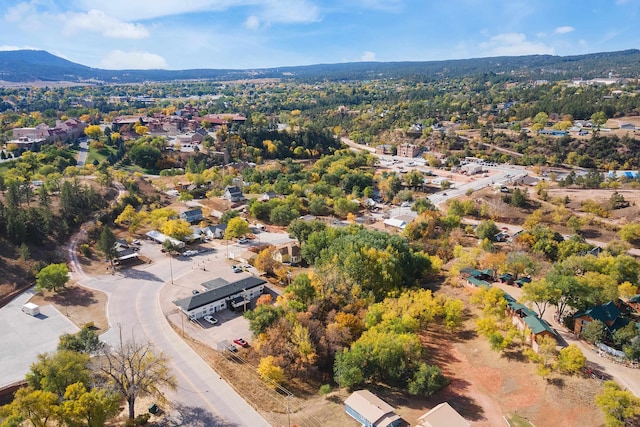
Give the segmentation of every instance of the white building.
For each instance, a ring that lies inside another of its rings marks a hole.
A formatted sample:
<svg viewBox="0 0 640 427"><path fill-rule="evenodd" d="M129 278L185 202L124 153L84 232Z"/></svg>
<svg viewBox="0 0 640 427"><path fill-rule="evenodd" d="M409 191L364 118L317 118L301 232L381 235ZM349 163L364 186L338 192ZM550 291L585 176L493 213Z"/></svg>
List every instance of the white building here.
<svg viewBox="0 0 640 427"><path fill-rule="evenodd" d="M198 319L203 317L228 308L233 309L239 308L248 305L251 299L259 297L263 292L266 281L255 276L251 276L231 283L221 278L214 279L200 284L208 290L173 302L186 315L192 320Z"/></svg>

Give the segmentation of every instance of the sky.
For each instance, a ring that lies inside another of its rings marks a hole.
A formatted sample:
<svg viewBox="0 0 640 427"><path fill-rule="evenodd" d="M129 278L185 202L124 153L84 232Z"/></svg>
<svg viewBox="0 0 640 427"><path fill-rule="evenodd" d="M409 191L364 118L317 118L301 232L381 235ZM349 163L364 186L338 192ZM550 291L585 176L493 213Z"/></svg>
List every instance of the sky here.
<svg viewBox="0 0 640 427"><path fill-rule="evenodd" d="M39 49L87 66L109 69L188 69L197 68L244 69L366 61L422 61L533 54L569 55L640 48L640 0L267 0L0 0L0 50Z"/></svg>

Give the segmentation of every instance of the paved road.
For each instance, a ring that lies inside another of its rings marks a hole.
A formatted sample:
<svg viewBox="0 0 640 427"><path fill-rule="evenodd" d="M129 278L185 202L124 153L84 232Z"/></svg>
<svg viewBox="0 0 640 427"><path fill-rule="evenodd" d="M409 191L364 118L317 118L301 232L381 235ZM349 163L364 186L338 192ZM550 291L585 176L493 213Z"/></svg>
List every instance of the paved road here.
<svg viewBox="0 0 640 427"><path fill-rule="evenodd" d="M89 144L88 146L88 141L85 137L79 144L80 148L77 160L77 167L81 167L85 165L88 154Z"/></svg>
<svg viewBox="0 0 640 427"><path fill-rule="evenodd" d="M159 298L161 288L171 281L171 278L177 279L191 271L191 262L167 261L124 270L114 275L109 274L93 277L86 275L78 262L75 248L84 230L73 238L69 250L69 256L73 278L83 286L105 292L109 298L107 313L110 325L110 330L101 336L104 341L112 345L117 345L122 340L133 339L152 342L156 348L165 353L171 361L171 367L178 383L178 389L174 392L168 392L167 396L173 404L172 418L181 420L182 425L204 426L266 426L270 424L250 406L182 340L169 325L161 309ZM121 185L116 185L120 197L124 191Z"/></svg>

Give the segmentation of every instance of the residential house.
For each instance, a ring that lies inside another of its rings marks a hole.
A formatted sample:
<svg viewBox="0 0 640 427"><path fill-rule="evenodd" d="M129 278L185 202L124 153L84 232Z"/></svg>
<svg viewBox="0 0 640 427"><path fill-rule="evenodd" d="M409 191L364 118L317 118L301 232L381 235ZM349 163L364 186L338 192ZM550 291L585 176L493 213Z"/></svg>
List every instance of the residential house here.
<svg viewBox="0 0 640 427"><path fill-rule="evenodd" d="M191 209L193 210L186 211L182 213L178 216L182 219L192 224L203 220L203 213L201 209Z"/></svg>
<svg viewBox="0 0 640 427"><path fill-rule="evenodd" d="M273 253L273 257L275 261L282 263L298 264L302 261L301 250L299 246L295 244L289 244L277 248Z"/></svg>
<svg viewBox="0 0 640 427"><path fill-rule="evenodd" d="M597 305L586 310L575 314L572 316L574 320L574 333L579 335L587 324L593 321L598 320L604 323L610 333L614 332L627 324L628 320L623 318L619 309L613 301L610 301L601 305Z"/></svg>
<svg viewBox="0 0 640 427"><path fill-rule="evenodd" d="M478 270L471 268L463 268L460 272L462 278L466 280L466 285L473 287L491 287L489 281L493 281L494 271L489 269L483 270Z"/></svg>
<svg viewBox="0 0 640 427"><path fill-rule="evenodd" d="M444 402L436 406L426 413L418 418L418 423L415 427L471 427L471 423L466 420L446 402Z"/></svg>
<svg viewBox="0 0 640 427"><path fill-rule="evenodd" d="M177 249L181 249L185 247L185 242L179 240L166 235L156 230L152 230L144 234L148 237L147 238L158 243L162 244L166 241L168 241Z"/></svg>
<svg viewBox="0 0 640 427"><path fill-rule="evenodd" d="M220 239L224 238L226 230L227 224L219 224L217 225L211 225L200 229L200 233L203 235L206 240L213 239Z"/></svg>
<svg viewBox="0 0 640 427"><path fill-rule="evenodd" d="M251 276L234 282L229 282L221 278L214 279L200 284L208 290L182 299L173 301L176 306L191 320L195 320L222 310L229 308L233 310L248 305L251 299L259 297L263 292L266 281L255 276Z"/></svg>
<svg viewBox="0 0 640 427"><path fill-rule="evenodd" d="M241 201L245 199L243 194L241 190L236 186L227 186L224 191L223 198L231 202L234 202Z"/></svg>
<svg viewBox="0 0 640 427"><path fill-rule="evenodd" d="M398 147L397 152L398 156L411 158L416 157L419 153L421 148L416 145L412 144L400 144Z"/></svg>
<svg viewBox="0 0 640 427"><path fill-rule="evenodd" d="M557 335L556 333L547 322L539 317L536 312L535 312L526 306L517 302L511 295L505 293L504 296L507 301L507 313L511 316L512 322L519 330L528 331L529 335L526 338L526 342L533 346L536 351L537 349L537 338L543 336L548 336L555 339Z"/></svg>
<svg viewBox="0 0 640 427"><path fill-rule="evenodd" d="M402 425L404 422L394 411L393 407L372 393L367 390L359 390L352 393L345 401L345 409L346 413L357 421L364 427L394 427Z"/></svg>
<svg viewBox="0 0 640 427"><path fill-rule="evenodd" d="M272 199L277 198L277 194L273 191L266 191L268 192L264 192L259 199L259 201L266 202Z"/></svg>

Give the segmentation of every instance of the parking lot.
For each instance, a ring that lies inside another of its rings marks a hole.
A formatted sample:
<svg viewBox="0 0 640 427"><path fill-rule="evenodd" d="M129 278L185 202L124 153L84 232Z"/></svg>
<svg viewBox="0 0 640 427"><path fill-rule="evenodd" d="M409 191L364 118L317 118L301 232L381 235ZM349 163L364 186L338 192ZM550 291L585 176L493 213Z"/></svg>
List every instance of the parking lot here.
<svg viewBox="0 0 640 427"><path fill-rule="evenodd" d="M31 364L37 360L38 354L56 350L59 336L65 333L74 333L79 330L73 323L51 305L40 306L41 314L35 317L26 314L21 311L22 307L33 295L32 291L27 291L12 301L0 310L0 323L2 327L0 335L0 387L4 386L23 379L28 371Z"/></svg>

